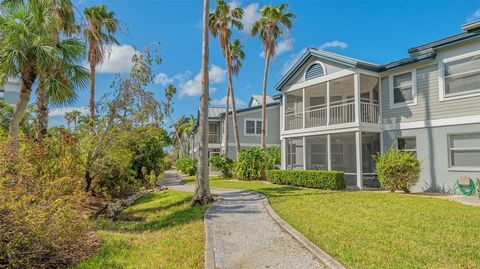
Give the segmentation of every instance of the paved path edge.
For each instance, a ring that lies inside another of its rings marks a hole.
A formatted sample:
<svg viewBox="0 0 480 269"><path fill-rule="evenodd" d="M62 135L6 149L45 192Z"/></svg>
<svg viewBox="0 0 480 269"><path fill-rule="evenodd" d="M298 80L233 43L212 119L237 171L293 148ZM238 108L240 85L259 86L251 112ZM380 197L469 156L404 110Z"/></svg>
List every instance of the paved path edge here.
<svg viewBox="0 0 480 269"><path fill-rule="evenodd" d="M273 209L264 195L260 194L265 197L264 201L264 205L266 209L269 214L278 225L300 243L320 260L330 269L347 269L343 265L334 258L320 248L298 231L281 218Z"/></svg>
<svg viewBox="0 0 480 269"><path fill-rule="evenodd" d="M215 269L215 257L214 250L213 237L214 233L213 228L212 221L210 217L210 212L213 207L214 207L216 202L215 202L205 211L204 216L205 240L205 250L204 255L205 269Z"/></svg>

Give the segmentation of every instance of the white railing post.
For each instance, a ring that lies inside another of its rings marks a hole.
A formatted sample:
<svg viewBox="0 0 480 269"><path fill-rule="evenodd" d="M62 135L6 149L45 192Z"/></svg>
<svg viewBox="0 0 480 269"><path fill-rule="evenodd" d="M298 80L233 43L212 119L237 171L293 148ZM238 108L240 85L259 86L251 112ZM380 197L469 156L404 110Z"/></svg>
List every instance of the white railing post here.
<svg viewBox="0 0 480 269"><path fill-rule="evenodd" d="M305 103L306 105L305 99L306 101L305 92L305 88L302 88L302 95L303 111L302 115L303 117L302 128L305 128L306 124L305 125L306 121L306 116Z"/></svg>
<svg viewBox="0 0 480 269"><path fill-rule="evenodd" d="M329 171L332 170L331 161L331 135L329 134L327 134L327 168Z"/></svg>
<svg viewBox="0 0 480 269"><path fill-rule="evenodd" d="M359 73L355 73L354 76L354 94L355 112L355 122L359 123L360 121L360 114L361 110L360 105L360 75Z"/></svg>
<svg viewBox="0 0 480 269"><path fill-rule="evenodd" d="M286 128L286 104L287 94L285 94L282 96L283 112L282 110L283 114L283 118L281 119L283 122L283 127L282 125L283 130L282 131L288 130Z"/></svg>
<svg viewBox="0 0 480 269"><path fill-rule="evenodd" d="M330 125L330 81L327 81L327 98L326 102L327 114L327 119L326 124L327 126Z"/></svg>
<svg viewBox="0 0 480 269"><path fill-rule="evenodd" d="M303 170L307 170L307 151L306 142L306 138L307 137L303 136Z"/></svg>
<svg viewBox="0 0 480 269"><path fill-rule="evenodd" d="M360 189L364 188L363 187L363 174L362 167L363 169L362 156L362 135L361 131L358 131L354 134L356 134L356 171L357 187Z"/></svg>

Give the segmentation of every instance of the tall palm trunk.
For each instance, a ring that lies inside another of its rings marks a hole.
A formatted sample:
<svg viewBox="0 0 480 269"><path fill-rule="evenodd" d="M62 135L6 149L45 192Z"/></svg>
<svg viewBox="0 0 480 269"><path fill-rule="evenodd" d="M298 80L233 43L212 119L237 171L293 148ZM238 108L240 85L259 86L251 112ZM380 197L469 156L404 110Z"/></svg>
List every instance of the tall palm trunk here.
<svg viewBox="0 0 480 269"><path fill-rule="evenodd" d="M226 94L226 103L224 129L223 141L224 147L224 152L225 156L228 156L229 138L229 111L230 95L231 89L230 84L228 84ZM228 58L226 58L227 60L227 72L229 72L228 62ZM228 55L228 54L229 53L225 54ZM228 46L227 49L228 51Z"/></svg>
<svg viewBox="0 0 480 269"><path fill-rule="evenodd" d="M265 68L264 72L263 89L262 110L262 118L261 139L261 145L264 150L266 147L266 94L267 82L269 65L270 57L270 49L267 48L265 58Z"/></svg>
<svg viewBox="0 0 480 269"><path fill-rule="evenodd" d="M201 71L202 77L201 81L202 89L202 94L200 100L201 105L200 110L199 133L200 138L199 155L198 169L197 173L195 190L192 199L192 205L205 204L212 200L209 183L208 158L208 110L209 88L209 76L208 72L209 52L209 40L208 28L209 6L209 0L204 0L203 12L202 47L202 66Z"/></svg>
<svg viewBox="0 0 480 269"><path fill-rule="evenodd" d="M232 115L233 121L234 137L236 149L236 159L238 162L239 158L240 150L240 146L238 134L238 130L236 112L236 108L232 78L232 65L230 57L228 57L227 60L227 67L228 85L229 91L231 95L232 101Z"/></svg>
<svg viewBox="0 0 480 269"><path fill-rule="evenodd" d="M22 72L20 93L19 98L15 107L9 127L9 137L16 139L19 133L19 127L20 123L29 103L32 86L35 81L37 74L33 67L29 66L25 72Z"/></svg>
<svg viewBox="0 0 480 269"><path fill-rule="evenodd" d="M95 80L96 78L95 73L95 69L96 67L94 62L92 61L90 61L90 73L91 77L90 82L90 98L89 102L90 110L90 125L93 130L93 128L95 120Z"/></svg>
<svg viewBox="0 0 480 269"><path fill-rule="evenodd" d="M36 134L36 142L40 142L46 137L48 129L48 100L46 91L44 87L43 81L45 78L41 76L37 87L36 94L36 112L35 110L36 116L35 128Z"/></svg>

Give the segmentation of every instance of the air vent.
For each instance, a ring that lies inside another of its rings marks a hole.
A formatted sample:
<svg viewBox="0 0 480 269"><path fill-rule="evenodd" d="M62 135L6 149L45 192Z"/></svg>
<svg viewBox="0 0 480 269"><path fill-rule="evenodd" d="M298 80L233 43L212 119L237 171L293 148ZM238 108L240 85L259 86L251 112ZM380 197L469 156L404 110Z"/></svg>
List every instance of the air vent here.
<svg viewBox="0 0 480 269"><path fill-rule="evenodd" d="M307 80L311 79L325 75L324 69L322 65L320 64L314 64L310 66L306 72L305 76L305 80Z"/></svg>

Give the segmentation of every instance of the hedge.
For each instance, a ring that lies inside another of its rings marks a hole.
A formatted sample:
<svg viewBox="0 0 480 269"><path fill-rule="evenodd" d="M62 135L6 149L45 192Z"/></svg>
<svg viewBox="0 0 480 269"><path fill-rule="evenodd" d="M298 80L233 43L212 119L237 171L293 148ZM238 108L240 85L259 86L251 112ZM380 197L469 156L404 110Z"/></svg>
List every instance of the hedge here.
<svg viewBox="0 0 480 269"><path fill-rule="evenodd" d="M344 172L337 171L315 170L267 170L266 175L267 181L277 184L298 186L301 187L316 188L320 189L337 190L344 189L346 186L344 175Z"/></svg>

